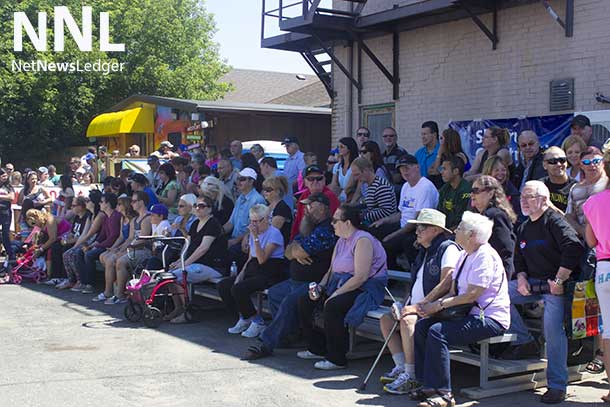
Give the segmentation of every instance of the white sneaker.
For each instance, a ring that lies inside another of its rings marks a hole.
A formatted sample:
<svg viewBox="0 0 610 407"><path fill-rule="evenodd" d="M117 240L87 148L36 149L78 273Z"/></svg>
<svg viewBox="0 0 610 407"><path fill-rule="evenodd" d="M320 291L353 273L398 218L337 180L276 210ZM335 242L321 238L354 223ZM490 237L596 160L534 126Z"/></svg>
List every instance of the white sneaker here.
<svg viewBox="0 0 610 407"><path fill-rule="evenodd" d="M72 283L67 279L65 281L61 283L56 286L57 289L67 289L72 287Z"/></svg>
<svg viewBox="0 0 610 407"><path fill-rule="evenodd" d="M307 350L303 351L301 351L297 352L297 357L301 359L310 360L317 360L324 359L324 357L320 355L315 354Z"/></svg>
<svg viewBox="0 0 610 407"><path fill-rule="evenodd" d="M232 327L228 329L228 333L233 334L240 334L248 329L251 323L250 321L247 321L240 318L236 324Z"/></svg>
<svg viewBox="0 0 610 407"><path fill-rule="evenodd" d="M104 302L113 297L107 297L104 292L102 292L92 299L92 301L97 302Z"/></svg>
<svg viewBox="0 0 610 407"><path fill-rule="evenodd" d="M45 285L54 286L62 282L62 279L58 278L52 278L44 282Z"/></svg>
<svg viewBox="0 0 610 407"><path fill-rule="evenodd" d="M314 364L314 368L322 370L333 370L344 369L347 367L345 366L337 365L325 359L319 361Z"/></svg>
<svg viewBox="0 0 610 407"><path fill-rule="evenodd" d="M391 383L385 385L383 388L384 391L391 394L401 395L406 394L418 387L418 383L411 378L407 372L403 372Z"/></svg>
<svg viewBox="0 0 610 407"><path fill-rule="evenodd" d="M248 329L241 333L241 336L248 338L255 338L259 336L264 330L267 327L263 324L261 324L254 322L252 322L248 328Z"/></svg>

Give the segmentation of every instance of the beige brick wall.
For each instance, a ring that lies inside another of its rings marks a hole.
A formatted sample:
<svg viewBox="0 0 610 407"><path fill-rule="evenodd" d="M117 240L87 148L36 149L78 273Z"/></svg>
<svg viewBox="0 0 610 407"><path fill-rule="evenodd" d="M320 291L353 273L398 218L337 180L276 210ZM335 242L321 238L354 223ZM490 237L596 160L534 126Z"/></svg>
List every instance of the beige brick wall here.
<svg viewBox="0 0 610 407"><path fill-rule="evenodd" d="M610 0L580 0L576 2L574 38L566 38L561 28L547 13L540 3L503 10L499 13L498 22L499 42L497 50L493 51L489 40L471 20L467 19L400 33L400 98L396 103L396 122L400 144L412 151L419 146L419 128L424 120L436 120L443 129L451 120L468 120L478 118L502 118L567 113L549 111L549 82L553 79L575 77L575 111L601 110L610 108L595 101L595 91L610 95L610 32L607 25L610 20ZM367 56L363 54L362 81L363 85L362 104L357 105L357 90L353 91L353 129L357 127L361 106L393 102L391 84ZM333 108L333 142L347 134L348 128L347 80L340 70L334 68L334 81L337 94ZM368 45L391 71L392 61L392 46L391 35L366 41ZM348 48L337 47L336 52L342 61L346 61ZM565 8L565 0L551 2L562 15ZM485 15L482 20L489 22L491 15Z"/></svg>

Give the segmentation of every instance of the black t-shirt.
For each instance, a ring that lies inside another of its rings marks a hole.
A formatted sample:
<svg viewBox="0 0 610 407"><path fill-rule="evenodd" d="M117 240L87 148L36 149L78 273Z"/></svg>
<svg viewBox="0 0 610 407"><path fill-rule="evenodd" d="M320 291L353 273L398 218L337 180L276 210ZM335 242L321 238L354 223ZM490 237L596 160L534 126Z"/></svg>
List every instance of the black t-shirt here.
<svg viewBox="0 0 610 407"><path fill-rule="evenodd" d="M559 209L565 213L567 206L569 194L572 186L578 182L574 179L568 178L567 182L563 184L555 184L551 182L549 177L545 177L540 180L549 188L550 194L550 201Z"/></svg>
<svg viewBox="0 0 610 407"><path fill-rule="evenodd" d="M506 212L496 207L489 207L483 214L493 221L495 222L492 230L492 234L489 240L489 244L496 250L502 260L506 272L508 277L511 278L514 273L514 268L513 259L515 247L515 235L513 231L513 226Z"/></svg>
<svg viewBox="0 0 610 407"><path fill-rule="evenodd" d="M88 220L92 217L91 212L90 213L87 209L83 215L84 216L76 216L72 224L71 233L76 237L81 236L85 228L87 220Z"/></svg>
<svg viewBox="0 0 610 407"><path fill-rule="evenodd" d="M224 272L226 267L226 260L228 246L227 241L222 232L222 227L218 220L211 216L202 228L198 232L199 218L193 222L189 231L189 235L191 240L185 258L188 258L200 246L202 241L205 236L211 236L215 238L211 245L205 254L195 261L196 263L203 264L218 270Z"/></svg>
<svg viewBox="0 0 610 407"><path fill-rule="evenodd" d="M215 205L212 211L212 215L216 218L221 225L224 225L229 220L233 210L234 204L232 200L228 196L223 196L222 204L222 208L219 210Z"/></svg>
<svg viewBox="0 0 610 407"><path fill-rule="evenodd" d="M289 240L290 233L292 226L292 221L293 219L292 212L288 206L284 201L280 201L273 210L272 217L276 216L280 216L286 219L280 231L284 239L284 244L287 245Z"/></svg>
<svg viewBox="0 0 610 407"><path fill-rule="evenodd" d="M0 214L4 215L8 215L10 213L11 207L11 201L7 200L0 200ZM3 191L4 192L8 194L14 191L13 187L8 182L1 186L0 187Z"/></svg>

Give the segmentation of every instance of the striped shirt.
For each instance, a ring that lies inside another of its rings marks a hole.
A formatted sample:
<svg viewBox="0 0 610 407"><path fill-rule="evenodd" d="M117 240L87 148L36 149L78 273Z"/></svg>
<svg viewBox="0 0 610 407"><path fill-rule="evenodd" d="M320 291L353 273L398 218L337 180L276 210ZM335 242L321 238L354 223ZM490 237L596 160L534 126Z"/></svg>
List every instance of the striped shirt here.
<svg viewBox="0 0 610 407"><path fill-rule="evenodd" d="M396 212L397 208L396 196L393 187L386 179L376 176L374 180L368 188L365 200L365 203L367 208L364 215L365 222L373 222L386 217Z"/></svg>

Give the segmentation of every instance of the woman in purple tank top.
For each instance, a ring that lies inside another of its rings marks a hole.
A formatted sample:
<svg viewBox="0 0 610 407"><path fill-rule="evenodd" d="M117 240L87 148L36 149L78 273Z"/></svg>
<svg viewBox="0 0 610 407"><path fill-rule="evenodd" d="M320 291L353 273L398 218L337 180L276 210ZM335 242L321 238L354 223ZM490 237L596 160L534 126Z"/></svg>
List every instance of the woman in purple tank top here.
<svg viewBox="0 0 610 407"><path fill-rule="evenodd" d="M345 368L347 363L346 357L348 342L347 316L361 312L365 313L372 308L376 308L383 299L383 292L387 279L386 254L380 242L367 232L361 229L360 211L355 207L342 205L337 210L331 220L336 234L339 238L334 251L330 269L320 282L320 287L324 293L321 299L309 296L300 297L298 305L299 315L304 336L308 344L307 351L298 352L297 356L304 359L322 359L313 366L318 369L329 370ZM314 310L319 307L323 309L324 323L324 334L314 329Z"/></svg>

